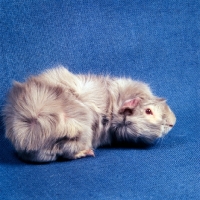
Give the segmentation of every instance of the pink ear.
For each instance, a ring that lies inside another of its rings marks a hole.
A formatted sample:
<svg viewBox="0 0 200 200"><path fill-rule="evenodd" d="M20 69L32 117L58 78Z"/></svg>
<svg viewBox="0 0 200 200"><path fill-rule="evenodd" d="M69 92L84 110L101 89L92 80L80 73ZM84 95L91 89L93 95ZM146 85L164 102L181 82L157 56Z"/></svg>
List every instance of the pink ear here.
<svg viewBox="0 0 200 200"><path fill-rule="evenodd" d="M119 111L119 113L124 113L125 110L132 110L137 106L141 99L137 97L136 98L127 100L123 103Z"/></svg>

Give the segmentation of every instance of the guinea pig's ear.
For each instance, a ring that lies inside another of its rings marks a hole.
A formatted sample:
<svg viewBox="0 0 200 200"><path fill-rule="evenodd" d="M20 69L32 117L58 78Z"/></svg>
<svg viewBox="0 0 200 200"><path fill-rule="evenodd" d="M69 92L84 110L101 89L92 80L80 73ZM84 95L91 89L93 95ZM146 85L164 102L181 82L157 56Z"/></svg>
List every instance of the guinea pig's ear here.
<svg viewBox="0 0 200 200"><path fill-rule="evenodd" d="M131 115L133 112L133 110L138 104L141 100L140 98L136 97L137 98L127 100L123 103L119 110L119 114L125 114L125 113L129 115Z"/></svg>

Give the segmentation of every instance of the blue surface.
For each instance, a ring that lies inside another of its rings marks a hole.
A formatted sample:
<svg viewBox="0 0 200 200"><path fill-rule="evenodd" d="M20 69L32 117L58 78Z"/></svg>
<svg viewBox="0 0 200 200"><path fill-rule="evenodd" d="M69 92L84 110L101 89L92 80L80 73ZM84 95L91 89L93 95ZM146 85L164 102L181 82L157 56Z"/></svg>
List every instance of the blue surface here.
<svg viewBox="0 0 200 200"><path fill-rule="evenodd" d="M62 64L69 67L72 72L81 73L109 74L116 76L129 76L135 79L144 81L150 84L156 94L167 98L169 104L177 116L177 123L173 130L163 139L158 141L155 146L147 149L123 148L103 148L95 151L96 157L67 162L58 162L42 165L32 165L21 162L16 156L12 147L8 141L4 139L4 131L1 124L0 145L0 199L12 200L53 199L101 199L105 200L122 199L148 200L153 199L181 200L188 199L200 199L200 48L200 1L190 0L156 0L152 1L142 0L125 1L117 0L82 1L42 0L19 0L0 0L0 7L1 39L0 68L0 102L1 108L5 101L6 93L11 86L12 80L24 81L27 76L38 73L50 67Z"/></svg>

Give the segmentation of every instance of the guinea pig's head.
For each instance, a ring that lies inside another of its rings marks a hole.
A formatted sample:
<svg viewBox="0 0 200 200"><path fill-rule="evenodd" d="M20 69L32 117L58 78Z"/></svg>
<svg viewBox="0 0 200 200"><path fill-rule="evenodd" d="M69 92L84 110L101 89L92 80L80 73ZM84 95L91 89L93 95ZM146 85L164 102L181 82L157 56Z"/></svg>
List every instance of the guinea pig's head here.
<svg viewBox="0 0 200 200"><path fill-rule="evenodd" d="M111 126L111 129L117 139L130 141L132 140L136 141L141 140L146 143L150 143L154 142L157 138L161 138L169 132L175 124L176 118L170 107L166 104L166 100L157 97L150 99L142 99L138 97L124 101L119 109L118 114L113 117L113 122Z"/></svg>

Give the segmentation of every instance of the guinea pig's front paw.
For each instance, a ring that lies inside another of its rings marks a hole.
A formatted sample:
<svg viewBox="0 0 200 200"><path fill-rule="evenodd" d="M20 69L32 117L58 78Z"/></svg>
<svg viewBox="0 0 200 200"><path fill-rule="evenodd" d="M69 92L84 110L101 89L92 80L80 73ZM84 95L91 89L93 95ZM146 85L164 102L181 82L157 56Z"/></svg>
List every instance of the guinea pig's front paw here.
<svg viewBox="0 0 200 200"><path fill-rule="evenodd" d="M83 150L78 153L75 155L75 159L82 158L87 156L91 156L95 157L94 151L91 149L87 150Z"/></svg>

